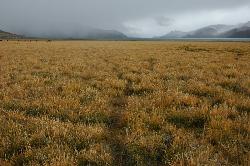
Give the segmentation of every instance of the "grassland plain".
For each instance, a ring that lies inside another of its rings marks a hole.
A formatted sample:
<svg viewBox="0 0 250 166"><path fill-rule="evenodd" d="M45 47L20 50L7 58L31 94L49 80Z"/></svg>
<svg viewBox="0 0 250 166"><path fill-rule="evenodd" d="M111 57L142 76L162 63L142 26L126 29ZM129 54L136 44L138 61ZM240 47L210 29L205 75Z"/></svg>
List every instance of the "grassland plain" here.
<svg viewBox="0 0 250 166"><path fill-rule="evenodd" d="M117 165L249 165L250 159L250 141L249 137L250 127L250 43L230 42L132 42L78 41L54 41L50 42L42 41L1 41L0 46L0 165Z"/></svg>

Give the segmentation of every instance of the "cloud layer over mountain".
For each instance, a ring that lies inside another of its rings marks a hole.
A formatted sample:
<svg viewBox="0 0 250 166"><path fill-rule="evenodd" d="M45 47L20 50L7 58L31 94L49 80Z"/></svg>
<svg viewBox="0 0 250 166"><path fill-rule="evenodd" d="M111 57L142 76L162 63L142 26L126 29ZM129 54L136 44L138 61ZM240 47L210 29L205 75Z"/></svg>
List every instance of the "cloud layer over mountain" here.
<svg viewBox="0 0 250 166"><path fill-rule="evenodd" d="M35 35L48 34L56 32L65 33L80 33L84 29L90 28L111 29L118 30L130 36L150 37L165 34L170 31L175 30L188 31L212 24L236 24L242 22L246 22L250 20L250 0L191 0L159 0L155 1L151 0L107 0L103 1L97 0L14 0L0 0L0 29L17 33Z"/></svg>

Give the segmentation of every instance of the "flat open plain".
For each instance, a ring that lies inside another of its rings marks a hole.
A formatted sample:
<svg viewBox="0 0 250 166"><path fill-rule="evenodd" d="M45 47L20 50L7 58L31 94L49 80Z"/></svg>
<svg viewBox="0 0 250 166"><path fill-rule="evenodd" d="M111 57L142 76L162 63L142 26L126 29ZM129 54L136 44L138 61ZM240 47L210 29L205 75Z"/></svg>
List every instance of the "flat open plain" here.
<svg viewBox="0 0 250 166"><path fill-rule="evenodd" d="M129 42L95 41L0 41L0 165L125 165L248 165L250 161L250 115L250 42L151 42L133 41Z"/></svg>

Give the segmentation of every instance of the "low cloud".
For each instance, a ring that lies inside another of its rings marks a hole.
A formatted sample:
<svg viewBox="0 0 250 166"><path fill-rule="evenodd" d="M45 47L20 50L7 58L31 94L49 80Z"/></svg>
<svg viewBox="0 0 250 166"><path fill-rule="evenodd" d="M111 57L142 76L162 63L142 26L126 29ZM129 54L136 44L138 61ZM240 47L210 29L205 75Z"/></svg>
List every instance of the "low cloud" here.
<svg viewBox="0 0 250 166"><path fill-rule="evenodd" d="M174 20L165 16L159 16L155 18L156 23L160 26L165 27L167 27L173 25L174 21Z"/></svg>
<svg viewBox="0 0 250 166"><path fill-rule="evenodd" d="M186 31L202 26L210 24L228 23L233 24L250 20L250 1L248 0L193 0L174 0L160 0L156 1L150 0L107 0L103 1L97 0L75 0L71 1L67 0L0 0L0 29L23 34L29 33L36 34L50 33L52 31L71 31L72 33L76 33L87 27L91 27L103 29L116 29L130 35L146 37L163 34L176 29Z"/></svg>
<svg viewBox="0 0 250 166"><path fill-rule="evenodd" d="M250 20L250 6L239 7L234 9L235 10L227 9L205 10L200 10L189 12L174 14L170 15L166 13L166 16L138 19L139 20L132 20L124 23L125 29L127 29L126 33L135 36L141 37L143 36L150 37L163 35L171 31L177 30L180 31L190 31L210 25L215 24L223 24L232 25L246 22ZM133 31L134 28L137 31Z"/></svg>

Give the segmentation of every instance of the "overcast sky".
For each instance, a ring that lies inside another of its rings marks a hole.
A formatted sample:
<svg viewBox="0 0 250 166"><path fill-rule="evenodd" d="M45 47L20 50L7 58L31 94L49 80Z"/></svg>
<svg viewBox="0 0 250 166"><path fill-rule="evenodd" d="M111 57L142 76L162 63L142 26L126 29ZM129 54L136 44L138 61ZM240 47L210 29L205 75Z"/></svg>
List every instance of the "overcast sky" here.
<svg viewBox="0 0 250 166"><path fill-rule="evenodd" d="M17 33L29 33L33 34L40 33L45 33L52 30L57 31L79 31L85 27L91 27L103 29L115 29L120 31L129 36L148 37L156 36L168 33L169 31L176 30L188 31L208 25L213 24L235 24L250 21L250 0L0 0L0 29Z"/></svg>

